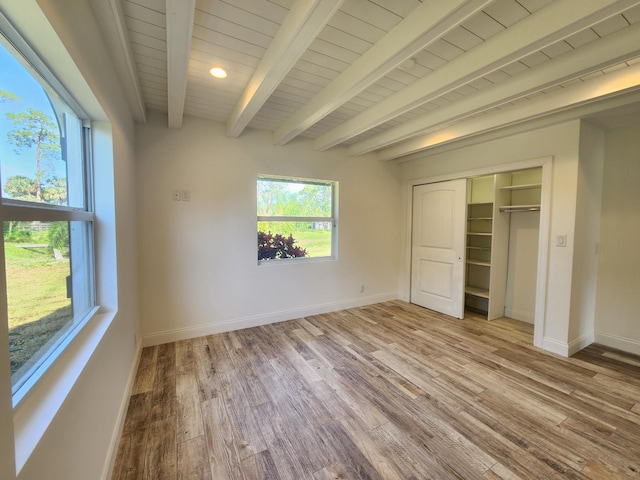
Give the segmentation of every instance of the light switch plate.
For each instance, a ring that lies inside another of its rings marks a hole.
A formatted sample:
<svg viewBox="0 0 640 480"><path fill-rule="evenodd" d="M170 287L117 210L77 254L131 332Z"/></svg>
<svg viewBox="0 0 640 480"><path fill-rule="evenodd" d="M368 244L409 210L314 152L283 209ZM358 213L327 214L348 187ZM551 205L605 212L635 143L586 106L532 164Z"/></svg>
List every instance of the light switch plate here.
<svg viewBox="0 0 640 480"><path fill-rule="evenodd" d="M564 235L557 235L556 242L556 246L561 247L566 247L567 245L567 236L566 234Z"/></svg>

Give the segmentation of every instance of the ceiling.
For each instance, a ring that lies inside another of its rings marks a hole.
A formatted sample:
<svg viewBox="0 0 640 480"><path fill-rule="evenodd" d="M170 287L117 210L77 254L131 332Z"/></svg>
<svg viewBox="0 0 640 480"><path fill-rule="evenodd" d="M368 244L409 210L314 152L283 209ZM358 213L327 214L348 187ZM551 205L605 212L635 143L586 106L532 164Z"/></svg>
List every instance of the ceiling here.
<svg viewBox="0 0 640 480"><path fill-rule="evenodd" d="M322 150L343 145L351 156L374 151L380 160L403 159L444 144L517 125L531 125L584 117L605 128L640 119L640 1L602 0L133 0L92 0L92 5L110 49L136 121L145 122L147 110L166 112L169 128L180 128L185 114L225 123L228 136L239 137L247 128L273 131L273 143L283 145L298 137L313 139L313 149ZM213 65L226 68L229 77L219 80L208 74Z"/></svg>

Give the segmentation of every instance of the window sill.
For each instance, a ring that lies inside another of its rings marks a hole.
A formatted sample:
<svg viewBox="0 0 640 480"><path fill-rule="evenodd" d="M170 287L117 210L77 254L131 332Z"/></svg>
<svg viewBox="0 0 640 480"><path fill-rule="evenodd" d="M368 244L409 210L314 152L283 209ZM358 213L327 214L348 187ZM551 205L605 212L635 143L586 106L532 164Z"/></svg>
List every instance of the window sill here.
<svg viewBox="0 0 640 480"><path fill-rule="evenodd" d="M14 424L16 463L16 471L20 472L48 428L100 343L115 316L113 312L100 314L95 311L93 315L89 315L70 337L58 347L59 354L50 358L42 367L46 368L43 373L31 379L17 391L14 397Z"/></svg>
<svg viewBox="0 0 640 480"><path fill-rule="evenodd" d="M304 258L305 257L297 258L274 259L266 260L258 260L258 266L279 265L292 265L296 264L317 263L336 261L338 259L334 256L328 256L326 257Z"/></svg>

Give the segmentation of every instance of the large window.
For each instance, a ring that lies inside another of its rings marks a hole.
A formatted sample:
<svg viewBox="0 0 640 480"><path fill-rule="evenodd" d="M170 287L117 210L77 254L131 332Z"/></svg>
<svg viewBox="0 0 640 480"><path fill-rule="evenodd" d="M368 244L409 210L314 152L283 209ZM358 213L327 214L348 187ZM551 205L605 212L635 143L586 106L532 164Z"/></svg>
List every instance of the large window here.
<svg viewBox="0 0 640 480"><path fill-rule="evenodd" d="M264 176L259 176L257 182L257 218L258 240L258 261L267 261L279 259L335 257L336 207L337 182Z"/></svg>
<svg viewBox="0 0 640 480"><path fill-rule="evenodd" d="M63 92L52 87L44 78L54 80L32 56L27 62L5 37L0 36L0 171L9 334L9 346L14 397L20 389L28 387L50 363L89 316L95 306L93 271L93 219L90 180L90 128L70 105L73 101Z"/></svg>

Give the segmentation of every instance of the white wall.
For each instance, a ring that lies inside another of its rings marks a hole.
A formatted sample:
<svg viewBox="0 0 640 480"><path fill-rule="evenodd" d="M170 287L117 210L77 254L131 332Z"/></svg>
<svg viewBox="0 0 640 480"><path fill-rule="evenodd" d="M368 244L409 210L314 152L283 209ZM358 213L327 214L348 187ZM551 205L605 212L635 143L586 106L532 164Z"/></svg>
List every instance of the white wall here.
<svg viewBox="0 0 640 480"><path fill-rule="evenodd" d="M399 185L396 165L377 161L371 156L349 158L344 149L332 149L326 152L313 151L309 141L299 140L283 147L272 145L270 133L247 130L238 139L226 138L223 125L186 116L181 130L166 129L166 115L151 113L146 125L136 125L141 311L145 344L153 344L298 317L320 312L396 298L399 251ZM277 263L258 265L256 245L256 178L258 174L284 175L305 178L335 180L339 182L338 259L311 263ZM188 189L192 195L189 202L172 201L172 189ZM365 293L359 292L364 283Z"/></svg>
<svg viewBox="0 0 640 480"><path fill-rule="evenodd" d="M128 383L138 355L134 337L139 330L137 306L137 284L134 150L133 123L108 54L102 42L97 24L87 1L61 2L53 0L22 0L18 2L1 0L0 7L91 116L99 121L92 130L98 146L95 152L97 192L96 225L98 300L102 307L101 312L81 335L86 342L74 341L67 352L14 413L16 440L22 445L37 445L33 451L19 448L19 480L80 480L104 478L109 469L113 449L118 439L119 427L128 402ZM0 449L13 453L13 440L2 431ZM3 371L0 377L4 406L9 388ZM1 478L14 478L14 474L2 471ZM46 417L46 424L33 420ZM3 346L7 338L0 338Z"/></svg>
<svg viewBox="0 0 640 480"><path fill-rule="evenodd" d="M571 350L576 351L594 342L594 330L598 261L598 242L600 231L600 218L604 153L604 132L587 122L581 122L577 201L574 252L573 279L571 295L571 312L569 341L572 346Z"/></svg>
<svg viewBox="0 0 640 480"><path fill-rule="evenodd" d="M546 297L544 329L542 333L544 348L565 355L569 354L570 342L569 330L570 322L574 243L580 132L580 121L573 121L559 125L488 141L459 147L449 147L401 164L401 177L405 184L418 179L440 176L455 175L466 176L469 171L484 167L496 167L496 171L503 169L506 164L540 157L553 156L553 166L551 196L551 220L549 239L554 240L559 233L568 235L568 247L555 247L555 241L551 242L547 260ZM408 299L408 272L405 271L401 279L400 298ZM405 188L404 205L407 205L407 189Z"/></svg>
<svg viewBox="0 0 640 480"><path fill-rule="evenodd" d="M505 306L505 316L534 324L536 290L537 268L537 260L539 237L540 213L535 212L510 213L509 236L509 251Z"/></svg>
<svg viewBox="0 0 640 480"><path fill-rule="evenodd" d="M640 270L640 257L638 250L640 235L640 127L636 126L607 133L606 138L600 238L595 329L597 342L634 353L640 354Z"/></svg>

